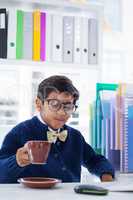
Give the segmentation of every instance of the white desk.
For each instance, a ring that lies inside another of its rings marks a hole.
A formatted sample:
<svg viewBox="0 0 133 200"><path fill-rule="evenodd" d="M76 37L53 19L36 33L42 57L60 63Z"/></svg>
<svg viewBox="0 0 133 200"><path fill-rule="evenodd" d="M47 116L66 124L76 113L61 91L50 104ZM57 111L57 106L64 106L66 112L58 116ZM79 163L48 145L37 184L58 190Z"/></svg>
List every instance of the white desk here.
<svg viewBox="0 0 133 200"><path fill-rule="evenodd" d="M133 199L133 192L109 192L109 194L105 196L87 195L80 194L76 194L73 189L75 185L79 184L77 183L61 183L61 184L54 188L50 189L33 189L25 187L20 184L0 184L0 199L5 200L89 200L87 199L91 200L95 199L96 200L98 199L103 200L128 200ZM117 184L115 185L126 184L124 185L129 184L133 186L133 175L120 175L114 183L106 183L102 185L110 185ZM91 180L90 183L93 184L95 183Z"/></svg>

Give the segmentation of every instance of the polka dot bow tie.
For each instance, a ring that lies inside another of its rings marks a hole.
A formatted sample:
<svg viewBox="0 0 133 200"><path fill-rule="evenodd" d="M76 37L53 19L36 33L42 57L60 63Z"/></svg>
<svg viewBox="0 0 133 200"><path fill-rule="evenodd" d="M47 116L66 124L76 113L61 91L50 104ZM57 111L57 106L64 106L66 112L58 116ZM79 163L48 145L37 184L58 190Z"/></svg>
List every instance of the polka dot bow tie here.
<svg viewBox="0 0 133 200"><path fill-rule="evenodd" d="M68 130L64 130L58 133L50 131L47 131L47 138L49 142L51 142L55 143L57 139L57 137L60 141L65 142L66 139L68 134L67 131Z"/></svg>

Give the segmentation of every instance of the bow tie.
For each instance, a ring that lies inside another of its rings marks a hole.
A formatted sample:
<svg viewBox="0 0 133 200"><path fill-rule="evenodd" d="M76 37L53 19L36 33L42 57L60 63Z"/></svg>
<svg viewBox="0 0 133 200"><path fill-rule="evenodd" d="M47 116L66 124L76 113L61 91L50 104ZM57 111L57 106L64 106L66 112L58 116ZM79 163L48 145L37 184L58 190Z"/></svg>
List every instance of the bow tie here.
<svg viewBox="0 0 133 200"><path fill-rule="evenodd" d="M47 131L47 138L49 142L51 142L55 143L57 139L57 137L60 141L65 142L65 141L67 137L67 133L68 135L67 130L65 130L59 133L54 132L50 131Z"/></svg>

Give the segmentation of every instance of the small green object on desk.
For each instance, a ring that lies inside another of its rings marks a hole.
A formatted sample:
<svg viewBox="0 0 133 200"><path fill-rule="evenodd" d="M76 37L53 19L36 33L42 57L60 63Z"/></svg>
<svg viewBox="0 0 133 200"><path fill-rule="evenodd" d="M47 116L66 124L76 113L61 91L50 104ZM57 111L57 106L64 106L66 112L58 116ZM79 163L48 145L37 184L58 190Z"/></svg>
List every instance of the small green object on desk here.
<svg viewBox="0 0 133 200"><path fill-rule="evenodd" d="M109 190L106 189L102 187L94 185L84 184L79 184L81 185L76 185L74 188L74 190L76 193L85 194L100 195L107 195L109 191Z"/></svg>

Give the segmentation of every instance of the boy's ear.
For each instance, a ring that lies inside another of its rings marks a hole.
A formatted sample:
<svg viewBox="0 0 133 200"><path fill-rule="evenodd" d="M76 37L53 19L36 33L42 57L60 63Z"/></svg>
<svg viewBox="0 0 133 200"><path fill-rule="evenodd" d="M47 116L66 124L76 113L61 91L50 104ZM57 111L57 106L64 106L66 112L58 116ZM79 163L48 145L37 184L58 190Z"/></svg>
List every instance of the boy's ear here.
<svg viewBox="0 0 133 200"><path fill-rule="evenodd" d="M39 111L41 111L42 103L40 99L38 98L36 98L35 103L37 111L41 112Z"/></svg>

